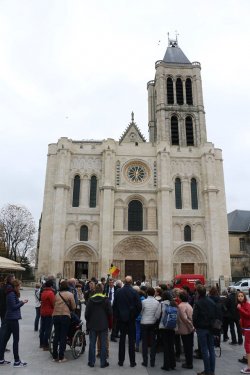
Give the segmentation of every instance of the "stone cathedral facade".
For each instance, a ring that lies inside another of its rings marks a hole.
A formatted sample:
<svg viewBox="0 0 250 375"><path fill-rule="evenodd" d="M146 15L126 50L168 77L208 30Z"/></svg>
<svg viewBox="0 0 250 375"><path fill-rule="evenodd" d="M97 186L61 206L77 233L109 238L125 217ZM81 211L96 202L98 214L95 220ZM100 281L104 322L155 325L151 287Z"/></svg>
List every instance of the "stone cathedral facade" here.
<svg viewBox="0 0 250 375"><path fill-rule="evenodd" d="M223 169L222 152L207 140L201 77L201 67L199 62L190 62L178 45L177 40L170 40L163 60L155 62L155 79L148 82L148 114L149 142L144 138L135 122L133 112L131 121L119 141L109 138L102 141L76 141L66 138L60 138L57 143L49 145L39 250L38 275L51 273L69 277L101 277L107 274L111 263L120 269L119 279L131 273L136 280L144 277L148 280L170 281L174 275L181 273L202 273L211 282L217 282L221 276L228 280L231 276Z"/></svg>

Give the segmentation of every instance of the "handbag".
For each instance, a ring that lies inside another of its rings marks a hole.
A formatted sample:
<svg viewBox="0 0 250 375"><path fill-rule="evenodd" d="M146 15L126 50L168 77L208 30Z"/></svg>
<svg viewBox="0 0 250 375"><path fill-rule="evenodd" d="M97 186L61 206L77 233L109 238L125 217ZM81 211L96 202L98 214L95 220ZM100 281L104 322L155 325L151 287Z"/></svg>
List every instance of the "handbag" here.
<svg viewBox="0 0 250 375"><path fill-rule="evenodd" d="M76 319L79 320L79 319L76 313L72 310L71 309L69 304L68 303L63 297L60 293L59 291L59 295L64 302L67 306L70 312L71 319L76 320Z"/></svg>

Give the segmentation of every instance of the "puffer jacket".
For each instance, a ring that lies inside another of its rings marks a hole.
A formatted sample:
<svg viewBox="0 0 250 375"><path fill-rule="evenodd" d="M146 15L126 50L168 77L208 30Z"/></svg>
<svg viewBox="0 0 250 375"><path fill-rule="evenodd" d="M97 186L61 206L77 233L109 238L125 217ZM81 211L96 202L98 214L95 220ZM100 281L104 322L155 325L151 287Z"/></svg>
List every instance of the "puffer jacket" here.
<svg viewBox="0 0 250 375"><path fill-rule="evenodd" d="M6 298L6 310L5 319L8 320L17 320L22 319L20 309L24 304L23 302L19 300L14 290L12 290L8 292Z"/></svg>
<svg viewBox="0 0 250 375"><path fill-rule="evenodd" d="M148 296L148 298L142 301L142 307L141 316L142 314L141 320L141 324L155 324L157 320L158 320L160 316L159 303L154 297L150 296Z"/></svg>

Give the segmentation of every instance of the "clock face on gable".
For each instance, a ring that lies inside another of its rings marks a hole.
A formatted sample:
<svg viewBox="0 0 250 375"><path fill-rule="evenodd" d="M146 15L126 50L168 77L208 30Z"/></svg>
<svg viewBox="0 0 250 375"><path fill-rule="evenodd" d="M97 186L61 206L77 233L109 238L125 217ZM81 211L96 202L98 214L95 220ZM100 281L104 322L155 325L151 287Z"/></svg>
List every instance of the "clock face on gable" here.
<svg viewBox="0 0 250 375"><path fill-rule="evenodd" d="M143 162L137 161L139 162L134 161L134 162L129 163L125 169L125 173L126 179L127 179L132 183L142 183L146 181L148 179L149 175L149 170L147 166Z"/></svg>

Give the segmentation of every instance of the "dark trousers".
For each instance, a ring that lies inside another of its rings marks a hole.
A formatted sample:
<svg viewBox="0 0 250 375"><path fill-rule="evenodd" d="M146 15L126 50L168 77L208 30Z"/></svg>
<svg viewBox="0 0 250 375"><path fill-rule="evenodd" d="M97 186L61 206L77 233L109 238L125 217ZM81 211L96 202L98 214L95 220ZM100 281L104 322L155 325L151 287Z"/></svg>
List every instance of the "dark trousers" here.
<svg viewBox="0 0 250 375"><path fill-rule="evenodd" d="M54 359L58 359L60 360L64 358L64 353L66 348L67 338L67 334L69 329L70 323L71 322L69 316L65 316L61 315L63 316L55 316L53 317L54 331L55 333L53 343L53 357ZM58 345L59 347L59 354L58 351Z"/></svg>
<svg viewBox="0 0 250 375"><path fill-rule="evenodd" d="M142 345L142 349L143 363L147 365L148 363L148 347L150 343L151 348L150 349L150 363L152 366L155 364L156 348L155 326L156 325L145 325L141 324L141 331Z"/></svg>
<svg viewBox="0 0 250 375"><path fill-rule="evenodd" d="M118 359L120 364L124 364L123 363L125 359L125 351L126 335L128 335L129 345L129 354L130 364L135 364L135 321L134 319L127 322L124 322L120 321L120 333L119 350Z"/></svg>
<svg viewBox="0 0 250 375"><path fill-rule="evenodd" d="M8 341L12 333L13 337L13 349L14 359L16 363L20 360L18 351L19 339L19 321L17 320L4 320L1 327L0 336L0 360L4 360L4 354L6 347Z"/></svg>
<svg viewBox="0 0 250 375"><path fill-rule="evenodd" d="M228 317L223 317L222 324L223 322L222 326L223 334L223 339L226 340L228 339L228 333L229 321Z"/></svg>
<svg viewBox="0 0 250 375"><path fill-rule="evenodd" d="M48 341L50 337L52 326L52 316L41 316L40 336L40 346L43 347L48 347Z"/></svg>
<svg viewBox="0 0 250 375"><path fill-rule="evenodd" d="M164 329L162 330L163 348L163 352L164 356L163 367L166 369L173 369L176 367L175 354L174 346L175 344L175 331L173 330Z"/></svg>
<svg viewBox="0 0 250 375"><path fill-rule="evenodd" d="M194 336L193 331L192 333L185 335L181 335L185 355L186 363L188 366L192 366L193 364L193 348Z"/></svg>
<svg viewBox="0 0 250 375"><path fill-rule="evenodd" d="M233 319L235 320L230 319L229 324L230 328L231 338L233 343L237 343L236 335L235 333L235 329L234 324L236 327L238 339L238 343L241 344L242 344L243 340L242 336L242 332L239 321L238 319Z"/></svg>
<svg viewBox="0 0 250 375"><path fill-rule="evenodd" d="M175 354L176 358L179 358L181 354L181 336L179 334L175 334Z"/></svg>
<svg viewBox="0 0 250 375"><path fill-rule="evenodd" d="M34 323L34 330L37 331L38 331L39 322L40 318L40 307L36 307L35 310L36 308L36 315Z"/></svg>
<svg viewBox="0 0 250 375"><path fill-rule="evenodd" d="M112 339L116 338L117 334L117 319L115 315L114 314L113 312L112 330L111 333L111 337Z"/></svg>

